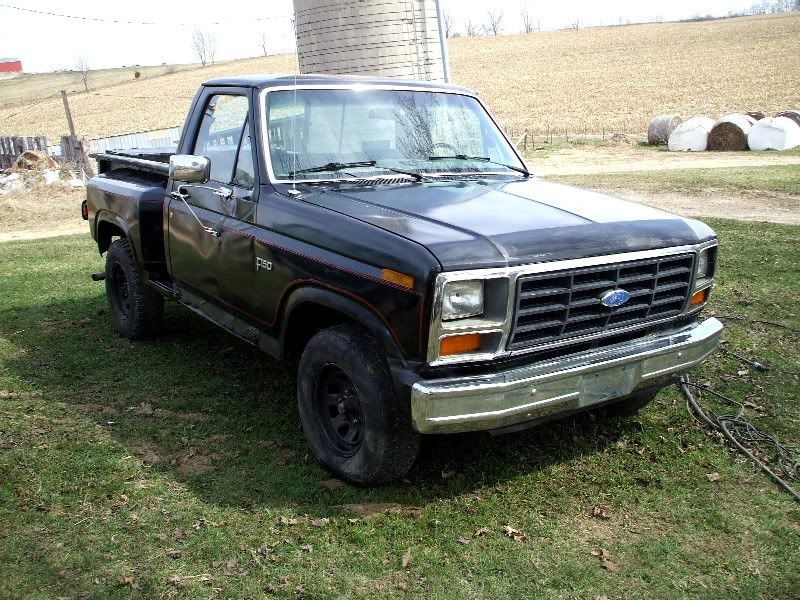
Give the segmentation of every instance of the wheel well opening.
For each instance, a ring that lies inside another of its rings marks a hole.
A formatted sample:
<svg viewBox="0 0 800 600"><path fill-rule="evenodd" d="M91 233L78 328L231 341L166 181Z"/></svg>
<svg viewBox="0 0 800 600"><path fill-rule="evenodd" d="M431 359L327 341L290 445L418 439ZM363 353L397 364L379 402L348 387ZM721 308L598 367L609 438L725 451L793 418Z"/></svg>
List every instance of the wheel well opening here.
<svg viewBox="0 0 800 600"><path fill-rule="evenodd" d="M318 332L326 328L343 323L355 322L353 319L336 310L317 304L306 302L297 306L290 315L285 334L285 351L287 358L297 359L302 354L303 350L312 337Z"/></svg>
<svg viewBox="0 0 800 600"><path fill-rule="evenodd" d="M125 232L116 224L105 221L98 222L97 239L98 247L101 254L107 251L115 237L125 237Z"/></svg>

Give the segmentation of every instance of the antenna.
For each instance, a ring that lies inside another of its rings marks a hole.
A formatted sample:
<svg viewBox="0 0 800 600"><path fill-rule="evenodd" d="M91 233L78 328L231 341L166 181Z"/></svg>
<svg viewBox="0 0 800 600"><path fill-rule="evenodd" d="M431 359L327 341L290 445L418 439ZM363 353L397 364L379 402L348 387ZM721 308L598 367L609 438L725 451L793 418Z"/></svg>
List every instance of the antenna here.
<svg viewBox="0 0 800 600"><path fill-rule="evenodd" d="M292 141L293 145L292 154L292 160L293 164L292 169L292 190L296 193L297 160L297 150L296 141L295 124L297 117L296 110L297 112L297 76L295 73L294 82L294 95L292 113L293 111L292 122Z"/></svg>

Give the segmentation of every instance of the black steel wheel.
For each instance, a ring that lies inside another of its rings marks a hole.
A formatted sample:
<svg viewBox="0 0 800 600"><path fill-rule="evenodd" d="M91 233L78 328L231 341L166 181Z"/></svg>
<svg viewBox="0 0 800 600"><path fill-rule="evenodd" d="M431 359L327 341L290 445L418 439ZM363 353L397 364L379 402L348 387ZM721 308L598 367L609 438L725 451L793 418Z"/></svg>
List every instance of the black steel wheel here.
<svg viewBox="0 0 800 600"><path fill-rule="evenodd" d="M355 324L341 324L319 331L306 345L299 364L297 380L298 407L304 431L312 452L321 464L339 478L357 485L378 485L403 476L415 462L419 446L419 434L413 430L407 408L400 406L383 349L367 329Z"/></svg>
<svg viewBox="0 0 800 600"><path fill-rule="evenodd" d="M357 452L363 442L364 420L360 399L353 383L344 371L336 365L330 364L324 367L319 375L315 388L316 406L316 414L319 426L326 436L331 447L338 449L343 456L351 456Z"/></svg>
<svg viewBox="0 0 800 600"><path fill-rule="evenodd" d="M106 292L114 327L121 335L133 339L143 338L155 334L159 328L163 314L163 297L156 291L148 286L134 256L132 247L127 239L121 237L112 243L106 256L105 280Z"/></svg>

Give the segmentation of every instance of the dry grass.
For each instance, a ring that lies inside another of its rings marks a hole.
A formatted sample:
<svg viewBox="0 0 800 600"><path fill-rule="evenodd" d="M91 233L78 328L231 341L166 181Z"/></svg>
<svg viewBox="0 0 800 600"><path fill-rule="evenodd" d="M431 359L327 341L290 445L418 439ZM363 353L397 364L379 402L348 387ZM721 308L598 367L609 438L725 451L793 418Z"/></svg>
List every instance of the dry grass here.
<svg viewBox="0 0 800 600"><path fill-rule="evenodd" d="M562 132L566 128L573 132L609 130L644 132L652 115L666 113L715 115L744 110L774 111L800 106L800 90L796 82L800 67L800 56L795 47L800 35L800 13L696 23L669 23L502 36L494 38L452 39L449 45L454 82L477 89L503 123L516 132L528 127L540 133L548 126ZM71 100L78 130L90 138L172 126L182 123L190 99L200 81L222 75L267 72L293 72L296 64L294 54L232 62L104 88L99 94L76 94ZM62 135L65 125L60 99L29 108L13 118L2 119L15 110L0 108L0 133Z"/></svg>
<svg viewBox="0 0 800 600"><path fill-rule="evenodd" d="M77 72L57 72L44 74L27 74L14 78L0 80L0 106L4 107L23 104L55 94L62 90L72 93L82 93L84 89ZM199 65L171 65L167 66L146 66L96 70L92 71L89 82L90 90L102 89L117 84L135 81L134 76L135 70L141 73L139 82L173 72L195 69Z"/></svg>
<svg viewBox="0 0 800 600"><path fill-rule="evenodd" d="M78 229L88 229L87 223L80 218L80 204L86 193L82 188L75 189L60 185L52 186L41 185L22 191L0 196L0 240L12 232L42 232L46 231L65 232L73 232Z"/></svg>

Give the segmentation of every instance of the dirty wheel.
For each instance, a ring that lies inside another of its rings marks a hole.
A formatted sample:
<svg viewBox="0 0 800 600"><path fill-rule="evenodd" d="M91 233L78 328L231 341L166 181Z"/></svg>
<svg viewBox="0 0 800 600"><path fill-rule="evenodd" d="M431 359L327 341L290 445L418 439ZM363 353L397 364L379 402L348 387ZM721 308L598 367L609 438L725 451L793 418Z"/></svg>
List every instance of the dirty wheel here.
<svg viewBox="0 0 800 600"><path fill-rule="evenodd" d="M106 258L105 277L106 293L110 308L114 327L121 335L133 339L143 338L154 334L160 325L163 314L163 297L154 290L148 287L134 257L129 240L122 238L114 241L109 248Z"/></svg>
<svg viewBox="0 0 800 600"><path fill-rule="evenodd" d="M396 397L389 370L381 348L368 331L357 325L347 324L332 327L317 333L305 347L298 369L298 406L304 430L309 444L318 461L339 478L360 485L377 485L399 477L406 473L415 461L419 446L419 436L412 428L409 416L402 410Z"/></svg>

